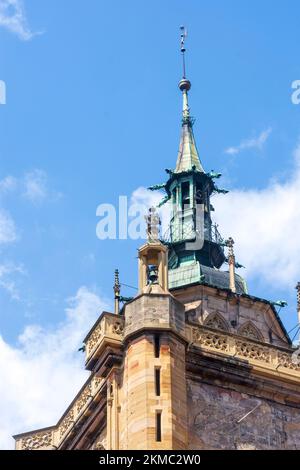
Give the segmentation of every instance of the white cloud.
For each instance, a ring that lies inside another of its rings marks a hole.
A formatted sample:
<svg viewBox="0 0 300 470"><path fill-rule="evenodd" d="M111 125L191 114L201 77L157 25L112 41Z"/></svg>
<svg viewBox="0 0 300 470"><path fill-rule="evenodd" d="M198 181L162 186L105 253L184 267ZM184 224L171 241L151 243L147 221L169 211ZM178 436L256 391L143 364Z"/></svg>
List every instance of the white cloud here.
<svg viewBox="0 0 300 470"><path fill-rule="evenodd" d="M35 204L39 204L45 200L47 196L48 192L47 185L47 175L45 171L38 169L36 169L26 174L25 173L24 182L24 191L23 196L31 202Z"/></svg>
<svg viewBox="0 0 300 470"><path fill-rule="evenodd" d="M17 265L11 262L0 264L0 288L4 289L9 295L12 300L20 300L20 295L19 290L17 286L17 280L20 275L25 275L26 271L22 265Z"/></svg>
<svg viewBox="0 0 300 470"><path fill-rule="evenodd" d="M0 181L0 189L1 203L9 193L14 192L19 196L21 195L33 204L39 205L46 200L56 200L61 197L61 193L50 190L47 183L47 173L39 168L27 173L21 177L7 176ZM20 290L18 286L20 274L25 274L24 268L12 262L4 263L1 259L0 270L0 289L4 289L10 296L11 300L20 300ZM0 246L9 244L18 240L18 236L15 223L9 212L0 206Z"/></svg>
<svg viewBox="0 0 300 470"><path fill-rule="evenodd" d="M0 289L4 289L9 295L11 299L15 300L19 300L19 294L18 290L16 286L16 278L21 274L25 274L23 267L19 265L19 266L11 262L6 262L4 263L1 259L0 270ZM0 208L0 246L9 244L17 241L18 237L16 229L15 223L10 214L4 209ZM10 190L12 186L12 179L9 177L0 182L0 193L5 192Z"/></svg>
<svg viewBox="0 0 300 470"><path fill-rule="evenodd" d="M265 283L271 287L279 286L290 289L293 284L300 280L300 142L294 153L294 167L289 178L284 183L271 179L263 190L251 189L234 189L228 194L224 196L216 196L213 200L215 211L212 216L219 225L219 229L224 238L232 236L236 242L235 249L238 261L245 266L247 270L240 272L248 279L256 279ZM153 193L142 187L133 192L132 199L136 202L141 202L147 207L157 204L161 199L161 194ZM170 215L169 216L170 207L165 205L161 214L163 225L162 235L166 233Z"/></svg>
<svg viewBox="0 0 300 470"><path fill-rule="evenodd" d="M23 192L22 196L33 204L35 205L39 205L46 201L57 201L62 197L62 193L54 190L50 189L48 183L48 177L47 173L43 170L39 169L35 169L23 175L25 176L19 180L23 188Z"/></svg>
<svg viewBox="0 0 300 470"><path fill-rule="evenodd" d="M11 243L17 240L16 226L15 225L14 221L8 212L0 208L0 245L2 244Z"/></svg>
<svg viewBox="0 0 300 470"><path fill-rule="evenodd" d="M277 285L290 288L294 283L300 279L300 188L300 143L294 153L295 168L291 176L284 182L271 180L263 190L250 189L235 189L225 196L219 196L213 202L216 210L214 216L220 226L220 230L224 235L233 237L236 242L236 250L239 262L246 266L246 277L251 278L260 278L273 287Z"/></svg>
<svg viewBox="0 0 300 470"><path fill-rule="evenodd" d="M253 149L262 150L263 147L270 135L272 131L270 127L265 130L261 132L261 134L257 137L244 140L237 146L227 148L224 152L230 155L235 155L246 149Z"/></svg>
<svg viewBox="0 0 300 470"><path fill-rule="evenodd" d="M9 31L15 34L22 40L27 41L33 38L36 34L31 31L27 21L23 0L0 0L0 25Z"/></svg>
<svg viewBox="0 0 300 470"><path fill-rule="evenodd" d="M47 172L38 168L27 172L19 177L12 176L10 175L0 180L0 195L3 199L9 193L15 192L18 195L20 195L27 200L35 205L39 205L45 201L57 201L62 197L62 193L49 188Z"/></svg>
<svg viewBox="0 0 300 470"><path fill-rule="evenodd" d="M16 178L11 176L8 176L1 180L0 181L0 194L5 194L16 189L17 185L17 180Z"/></svg>
<svg viewBox="0 0 300 470"><path fill-rule="evenodd" d="M106 301L101 300L98 295L85 287L81 287L74 298L69 299L64 321L54 329L44 328L38 325L27 326L20 336L16 346L10 346L0 335L0 368L1 372L0 391L0 449L10 448L14 445L11 435L55 424L75 396L86 379L88 374L83 368L84 356L77 351L87 331L93 324L102 310L107 308Z"/></svg>

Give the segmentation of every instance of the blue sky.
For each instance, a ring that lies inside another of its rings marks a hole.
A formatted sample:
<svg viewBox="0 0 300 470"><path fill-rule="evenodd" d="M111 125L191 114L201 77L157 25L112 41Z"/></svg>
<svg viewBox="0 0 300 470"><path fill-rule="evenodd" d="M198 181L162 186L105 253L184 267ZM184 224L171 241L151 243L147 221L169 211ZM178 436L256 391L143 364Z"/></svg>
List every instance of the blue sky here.
<svg viewBox="0 0 300 470"><path fill-rule="evenodd" d="M187 71L192 84L190 104L196 120L195 132L199 153L206 170L216 169L224 174L222 184L232 191L214 203L221 233L235 237L239 261L248 268L241 273L247 278L251 294L276 300L287 299L290 305L280 314L288 330L296 324L295 283L299 278L300 246L299 238L300 214L296 204L300 195L300 107L291 103L292 81L300 79L299 44L299 2L217 0L212 2L193 0L152 1L52 0L0 0L0 79L6 82L8 102L0 107L0 334L6 351L15 357L29 346L34 324L34 338L41 340L40 332L50 331L55 335L66 322L66 315L88 303L88 308L109 306L112 301L113 270L118 266L123 283L137 286L136 240L100 241L96 238L96 207L103 202L116 204L120 195L131 195L138 189L165 180L164 168L174 168L179 141L181 98L177 85L181 75L179 47L179 24L186 24L189 34L187 44ZM95 318L94 312L78 329L77 343ZM59 404L61 409L83 377L79 375ZM20 417L18 427L35 423ZM79 363L81 356L74 361L74 371ZM123 294L130 295L135 291L125 290ZM265 220L263 230L257 230ZM18 11L17 20L11 20ZM141 189L137 196L144 197Z"/></svg>

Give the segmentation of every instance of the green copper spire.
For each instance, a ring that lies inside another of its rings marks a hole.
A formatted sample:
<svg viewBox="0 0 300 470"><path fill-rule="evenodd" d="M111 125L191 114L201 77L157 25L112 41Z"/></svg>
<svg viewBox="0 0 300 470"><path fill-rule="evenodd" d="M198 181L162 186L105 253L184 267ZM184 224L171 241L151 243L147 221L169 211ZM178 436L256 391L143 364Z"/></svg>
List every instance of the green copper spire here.
<svg viewBox="0 0 300 470"><path fill-rule="evenodd" d="M179 87L183 94L182 128L181 137L175 173L181 173L195 169L204 173L204 171L199 158L193 133L193 121L190 115L190 110L188 102L188 92L191 87L191 82L184 77L186 72L185 67L185 44L186 32L183 26L181 28L182 32L181 37L181 50L183 61L183 79L179 82Z"/></svg>
<svg viewBox="0 0 300 470"><path fill-rule="evenodd" d="M204 172L203 168L200 161L196 145L192 126L193 124L188 103L188 91L192 85L188 80L184 79L180 81L179 87L183 93L182 127L180 144L179 149L175 173L179 173L192 170L194 168L200 172Z"/></svg>
<svg viewBox="0 0 300 470"><path fill-rule="evenodd" d="M163 241L168 247L168 266L169 288L174 289L195 284L205 284L228 289L230 285L230 278L229 273L220 269L226 261L224 250L225 243L212 219L211 213L215 210L211 204L211 196L216 193L225 193L226 191L218 188L214 180L220 178L221 174L213 171L206 173L203 168L199 158L193 133L193 120L190 114L188 99L188 94L191 88L191 82L186 78L185 57L185 44L186 32L185 28L181 26L181 49L183 64L183 77L179 84L183 97L182 122L182 129L177 164L175 170L165 169L169 177L165 183L152 186L148 189L155 190L164 189L166 195L162 200L159 206L169 201L171 202L171 214L168 232L163 237ZM247 292L243 279L235 273L235 288L237 293Z"/></svg>

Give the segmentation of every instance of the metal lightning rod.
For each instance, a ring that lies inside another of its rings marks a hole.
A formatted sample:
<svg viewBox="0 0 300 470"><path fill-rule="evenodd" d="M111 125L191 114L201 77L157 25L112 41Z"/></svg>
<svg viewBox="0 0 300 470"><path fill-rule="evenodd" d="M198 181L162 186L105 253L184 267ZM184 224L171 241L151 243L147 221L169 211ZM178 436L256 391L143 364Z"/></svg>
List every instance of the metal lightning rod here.
<svg viewBox="0 0 300 470"><path fill-rule="evenodd" d="M180 27L181 32L180 49L182 54L183 68L183 79L186 79L186 67L185 54L186 50L185 45L185 41L187 37L187 31L184 25Z"/></svg>

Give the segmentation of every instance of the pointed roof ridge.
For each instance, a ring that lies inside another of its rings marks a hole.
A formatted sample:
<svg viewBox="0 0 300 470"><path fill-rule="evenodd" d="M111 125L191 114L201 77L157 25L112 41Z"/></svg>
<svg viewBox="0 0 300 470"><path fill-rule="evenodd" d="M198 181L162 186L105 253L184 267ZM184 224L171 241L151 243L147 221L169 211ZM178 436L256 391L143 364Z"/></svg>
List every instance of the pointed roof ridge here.
<svg viewBox="0 0 300 470"><path fill-rule="evenodd" d="M189 171L195 169L201 172L205 172L202 165L199 157L195 140L193 132L193 120L190 115L190 110L188 102L188 91L191 87L191 82L184 78L179 82L179 87L183 94L182 128L181 136L178 155L175 173L179 173Z"/></svg>

